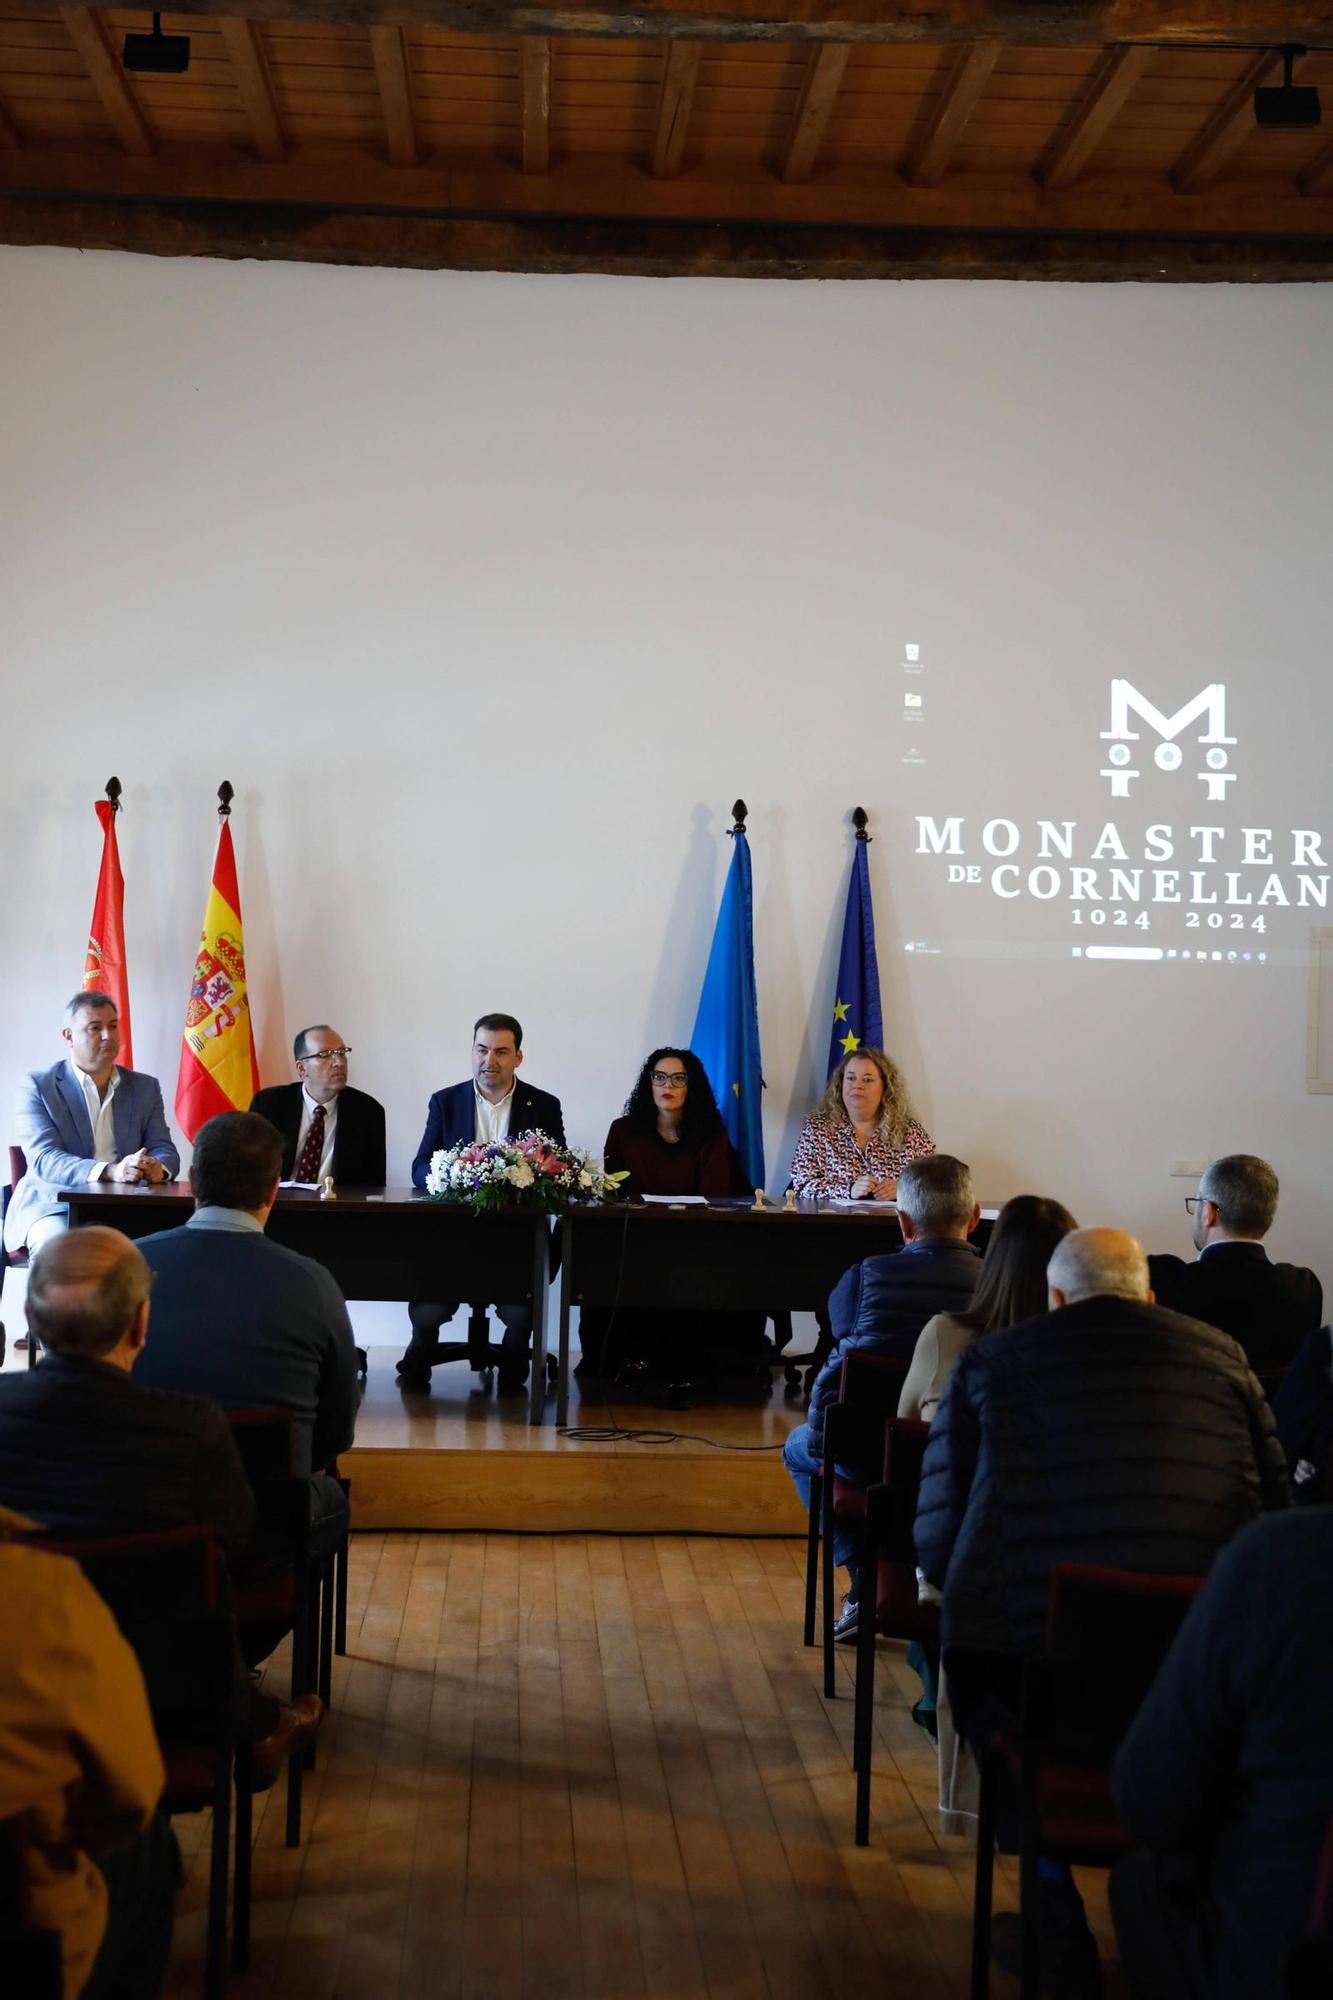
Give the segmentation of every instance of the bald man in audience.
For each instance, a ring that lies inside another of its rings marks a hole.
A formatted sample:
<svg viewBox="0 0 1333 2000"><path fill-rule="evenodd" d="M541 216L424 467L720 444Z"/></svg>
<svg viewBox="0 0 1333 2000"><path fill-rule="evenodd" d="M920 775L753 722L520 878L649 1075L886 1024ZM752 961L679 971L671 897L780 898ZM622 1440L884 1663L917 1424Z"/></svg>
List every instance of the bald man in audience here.
<svg viewBox="0 0 1333 2000"><path fill-rule="evenodd" d="M1144 1250L1131 1236L1112 1228L1074 1230L1060 1242L1048 1266L1049 1312L976 1342L959 1357L927 1442L915 1533L919 1569L942 1594L941 1633L955 1712L962 1725L986 1689L1016 1701L1019 1661L1042 1645L1052 1569L1073 1562L1173 1575L1203 1576L1217 1553L1249 1520L1289 1501L1285 1461L1266 1400L1235 1339L1154 1304ZM1044 1960L1069 1998L1100 1992L1095 1946L1068 1870L1043 1863L1040 1901ZM1016 1920L996 1917L992 1943L1000 1964L1016 1970L1019 1954ZM953 1650L961 1648L973 1659L971 1675Z"/></svg>
<svg viewBox="0 0 1333 2000"><path fill-rule="evenodd" d="M1322 1326L1322 1287L1313 1270L1270 1260L1262 1244L1276 1217L1280 1185L1273 1167L1255 1155L1233 1154L1213 1161L1200 1180L1197 1195L1186 1198L1198 1260L1191 1262L1166 1254L1150 1258L1150 1278L1160 1303L1226 1331L1241 1342L1252 1367L1266 1372L1289 1367L1305 1336Z"/></svg>

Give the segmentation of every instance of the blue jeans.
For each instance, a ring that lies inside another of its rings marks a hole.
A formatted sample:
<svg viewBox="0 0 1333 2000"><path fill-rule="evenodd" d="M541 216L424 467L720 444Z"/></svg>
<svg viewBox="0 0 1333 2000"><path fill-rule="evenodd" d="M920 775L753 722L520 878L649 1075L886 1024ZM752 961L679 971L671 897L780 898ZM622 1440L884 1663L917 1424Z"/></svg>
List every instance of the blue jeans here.
<svg viewBox="0 0 1333 2000"><path fill-rule="evenodd" d="M800 1425L790 1433L783 1447L783 1459L805 1508L809 1512L812 1477L822 1471L822 1459L812 1453L809 1443L809 1425ZM854 1567L857 1550L856 1533L835 1517L833 1528L833 1557L837 1565L850 1568ZM839 1466L837 1470L839 1476L860 1484L858 1476Z"/></svg>

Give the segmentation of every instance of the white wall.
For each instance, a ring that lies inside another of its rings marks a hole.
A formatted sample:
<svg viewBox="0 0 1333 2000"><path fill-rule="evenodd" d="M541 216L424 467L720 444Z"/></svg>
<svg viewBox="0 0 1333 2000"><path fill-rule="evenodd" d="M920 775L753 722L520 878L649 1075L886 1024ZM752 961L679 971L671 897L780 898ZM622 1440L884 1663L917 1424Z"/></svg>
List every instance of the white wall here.
<svg viewBox="0 0 1333 2000"><path fill-rule="evenodd" d="M1227 681L1247 800L1225 809L1246 824L1328 827L1325 572L1333 477L1333 296L1327 289L757 284L412 274L0 249L3 743L0 747L0 1103L22 1069L56 1059L60 1005L78 978L99 850L92 801L119 774L137 1063L174 1083L183 1001L214 839L214 788L229 777L263 1075L284 1079L291 1031L326 1015L354 1045L354 1078L386 1101L397 1177L405 1179L429 1090L464 1073L473 1014L499 1006L524 1018L530 1080L561 1092L572 1137L597 1145L653 1041L688 1035L726 859L730 800L750 801L771 1184L782 1185L798 1121L821 1080L853 804L869 809L888 1035L938 1141L971 1159L984 1193L1059 1192L1084 1220L1123 1219L1163 1249L1188 1242L1171 1158L1248 1147L1274 1159L1286 1186L1274 1251L1314 1263L1333 1291L1328 1215L1330 1099L1304 1095L1305 945L1313 915L1292 913L1266 967L1092 967L1069 960L1071 907L962 900L914 850L916 813L1050 817L1101 823L1105 689L1122 672L1172 709L1211 679ZM923 645L925 766L904 765L902 646ZM904 937L944 943L940 957L905 955Z"/></svg>

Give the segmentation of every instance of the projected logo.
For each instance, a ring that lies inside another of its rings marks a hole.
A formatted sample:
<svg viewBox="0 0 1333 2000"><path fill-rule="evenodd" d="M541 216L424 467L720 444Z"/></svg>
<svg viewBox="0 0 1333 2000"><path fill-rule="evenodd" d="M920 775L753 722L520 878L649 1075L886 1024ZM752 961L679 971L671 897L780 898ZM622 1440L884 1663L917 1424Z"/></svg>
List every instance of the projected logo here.
<svg viewBox="0 0 1333 2000"><path fill-rule="evenodd" d="M1206 717L1207 726L1198 736L1202 767L1193 774L1204 784L1207 801L1225 801L1227 787L1235 781L1236 774L1228 769L1228 750L1237 740L1226 733L1226 690L1224 684L1211 683L1168 718L1128 680L1116 677L1111 683L1111 727L1100 732L1101 740L1111 744L1101 776L1109 780L1113 798L1130 798L1132 782L1143 774L1134 766L1135 746L1143 742L1140 733L1129 725L1132 712L1160 738L1153 752L1153 760L1161 771L1177 772L1185 762L1183 749L1175 739L1199 717Z"/></svg>

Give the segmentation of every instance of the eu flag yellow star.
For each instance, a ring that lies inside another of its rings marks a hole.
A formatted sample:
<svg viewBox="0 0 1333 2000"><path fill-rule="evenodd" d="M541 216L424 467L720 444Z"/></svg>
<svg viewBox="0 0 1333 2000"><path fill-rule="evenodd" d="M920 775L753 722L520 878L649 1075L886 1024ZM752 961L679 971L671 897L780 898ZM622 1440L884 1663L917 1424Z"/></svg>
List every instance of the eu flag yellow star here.
<svg viewBox="0 0 1333 2000"><path fill-rule="evenodd" d="M834 1013L834 1023L847 1020L849 1003L845 1003L840 1000L835 1000Z"/></svg>
<svg viewBox="0 0 1333 2000"><path fill-rule="evenodd" d="M848 1055L860 1047L860 1039L850 1032L840 1041L845 1055Z"/></svg>

